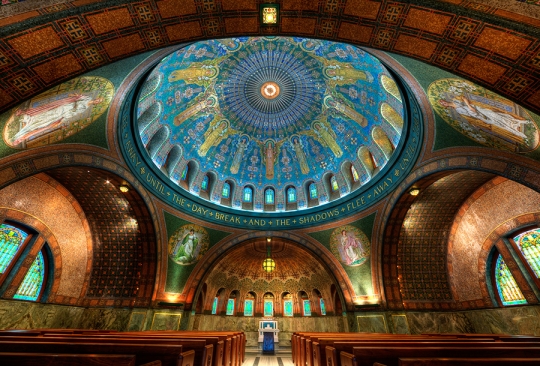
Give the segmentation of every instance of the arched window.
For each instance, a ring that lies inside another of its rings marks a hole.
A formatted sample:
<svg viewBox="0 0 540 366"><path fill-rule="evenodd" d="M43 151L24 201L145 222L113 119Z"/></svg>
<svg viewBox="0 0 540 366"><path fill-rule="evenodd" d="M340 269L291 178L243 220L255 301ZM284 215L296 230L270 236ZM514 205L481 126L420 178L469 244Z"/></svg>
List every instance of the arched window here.
<svg viewBox="0 0 540 366"><path fill-rule="evenodd" d="M42 298L47 282L47 244L44 245L35 258L29 268L23 265L27 258L20 258L21 253L30 253L37 242L36 240L29 240L34 236L31 231L21 227L16 224L2 223L0 226L0 284L8 278L12 281L19 276L12 276L16 272L25 271L22 282L18 283L18 286L13 297L15 299L31 301L38 301Z"/></svg>
<svg viewBox="0 0 540 366"><path fill-rule="evenodd" d="M285 293L283 296L283 316L292 317L293 315L293 302L292 295L289 293Z"/></svg>
<svg viewBox="0 0 540 366"><path fill-rule="evenodd" d="M216 314L217 314L218 298L219 297L215 297L212 304L212 309L211 314L215 315Z"/></svg>
<svg viewBox="0 0 540 366"><path fill-rule="evenodd" d="M274 298L273 294L269 293L264 294L263 309L263 315L266 317L273 317L274 315L274 307L273 309L274 302Z"/></svg>
<svg viewBox="0 0 540 366"><path fill-rule="evenodd" d="M4 223L0 225L0 275L6 271L19 250L23 245L28 237L29 234L22 230L14 226L10 225Z"/></svg>
<svg viewBox="0 0 540 366"><path fill-rule="evenodd" d="M233 298L229 298L227 303L226 314L227 315L234 315L235 305L235 299Z"/></svg>
<svg viewBox="0 0 540 366"><path fill-rule="evenodd" d="M25 276L16 293L12 298L16 299L34 301L38 300L41 294L44 282L46 270L44 257L42 252L39 252L36 258L28 271Z"/></svg>
<svg viewBox="0 0 540 366"><path fill-rule="evenodd" d="M267 188L265 191L265 204L270 204L268 205L274 204L275 196L274 190L271 188Z"/></svg>
<svg viewBox="0 0 540 366"><path fill-rule="evenodd" d="M288 203L295 203L297 200L297 193L295 188L293 187L289 187L287 190L287 199Z"/></svg>
<svg viewBox="0 0 540 366"><path fill-rule="evenodd" d="M353 178L353 179L354 182L358 182L360 178L358 173L354 166L352 164L351 166L351 174Z"/></svg>
<svg viewBox="0 0 540 366"><path fill-rule="evenodd" d="M540 228L536 228L528 231L514 237L513 239L517 247L522 255L524 260L536 277L536 278L540 278Z"/></svg>
<svg viewBox="0 0 540 366"><path fill-rule="evenodd" d="M244 187L243 194L243 201L249 203L251 203L253 200L253 189L250 187Z"/></svg>
<svg viewBox="0 0 540 366"><path fill-rule="evenodd" d="M526 300L518 286L514 278L501 255L498 255L495 266L495 270L494 277L498 294L503 306L527 304Z"/></svg>
<svg viewBox="0 0 540 366"><path fill-rule="evenodd" d="M186 181L188 173L188 166L187 164L182 172L180 179L183 181Z"/></svg>
<svg viewBox="0 0 540 366"><path fill-rule="evenodd" d="M320 305L321 316L322 315L326 315L326 310L325 303L322 297L319 299Z"/></svg>
<svg viewBox="0 0 540 366"><path fill-rule="evenodd" d="M205 175L201 183L201 190L206 191L208 190L208 186L209 180L208 175Z"/></svg>
<svg viewBox="0 0 540 366"><path fill-rule="evenodd" d="M254 294L250 292L251 293L247 293L246 296L244 304L244 316L253 316L254 314L254 308L255 298Z"/></svg>
<svg viewBox="0 0 540 366"><path fill-rule="evenodd" d="M318 194L317 187L315 183L311 183L309 186L309 195L311 199L316 199L318 198Z"/></svg>
<svg viewBox="0 0 540 366"><path fill-rule="evenodd" d="M223 185L222 192L222 198L229 199L230 197L231 187L229 183L225 182Z"/></svg>
<svg viewBox="0 0 540 366"><path fill-rule="evenodd" d="M339 186L335 175L333 175L330 180L332 192L333 190L334 192L339 190Z"/></svg>

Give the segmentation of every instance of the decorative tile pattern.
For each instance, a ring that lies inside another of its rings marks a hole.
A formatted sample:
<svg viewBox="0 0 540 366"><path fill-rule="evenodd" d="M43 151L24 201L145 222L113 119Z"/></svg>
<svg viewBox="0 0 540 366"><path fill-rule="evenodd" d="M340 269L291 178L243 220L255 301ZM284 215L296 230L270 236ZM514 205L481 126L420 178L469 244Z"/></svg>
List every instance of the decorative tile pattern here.
<svg viewBox="0 0 540 366"><path fill-rule="evenodd" d="M119 191L120 181L107 176L103 172L81 168L62 168L49 173L60 182L76 197L85 213L90 225L94 242L93 255L93 263L89 286L86 296L90 298L110 298L131 299L142 305L149 304L155 274L153 269L155 261L155 245L152 225L147 210L135 191L131 189L127 196Z"/></svg>
<svg viewBox="0 0 540 366"><path fill-rule="evenodd" d="M184 41L190 41L204 37L223 37L249 33L303 35L350 42L412 56L473 80L491 88L534 111L540 111L540 99L535 96L540 89L538 63L539 40L523 32L523 23L540 28L540 21L500 2L493 6L486 2L462 1L458 5L448 4L412 4L407 1L327 0L315 2L283 2L281 10L282 20L280 26L260 27L257 4L251 1L209 0L173 0L165 1L150 0L107 8L110 3L100 2L79 6L77 2L48 3L52 6L0 20L0 25L9 26L8 36L0 40L0 67L8 68L0 83L0 112L20 102L26 97L45 90L49 85L69 78L73 74L57 73L58 78L44 78L34 70L35 65L70 54L79 55L89 52L89 48L94 45L103 60L90 59L83 55L84 63L74 74L80 74L119 58ZM10 82L14 75L23 75L34 84L24 92ZM528 76L527 82L515 81L521 86L506 85L517 74ZM449 12L457 6L475 11L466 15ZM33 22L21 21L40 14L50 14ZM80 13L61 18L69 10L77 6ZM494 16L507 18L516 23L506 22L502 27ZM448 40L461 43L459 48L449 44ZM350 27L356 24L358 32ZM530 73L531 65L537 71Z"/></svg>

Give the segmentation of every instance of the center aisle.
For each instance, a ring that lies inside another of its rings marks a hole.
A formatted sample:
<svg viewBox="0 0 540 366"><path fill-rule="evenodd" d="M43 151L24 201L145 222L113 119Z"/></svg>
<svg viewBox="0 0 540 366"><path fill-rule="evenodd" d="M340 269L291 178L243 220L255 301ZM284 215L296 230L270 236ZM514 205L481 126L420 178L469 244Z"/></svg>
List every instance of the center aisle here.
<svg viewBox="0 0 540 366"><path fill-rule="evenodd" d="M242 366L293 366L292 358L291 354L268 355L254 354L246 354L246 359Z"/></svg>

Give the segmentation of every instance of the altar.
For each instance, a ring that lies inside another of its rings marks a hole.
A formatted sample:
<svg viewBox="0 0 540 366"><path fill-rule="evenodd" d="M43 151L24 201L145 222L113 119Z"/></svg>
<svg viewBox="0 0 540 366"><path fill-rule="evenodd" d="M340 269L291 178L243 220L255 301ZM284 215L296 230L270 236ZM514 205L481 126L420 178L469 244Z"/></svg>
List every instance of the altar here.
<svg viewBox="0 0 540 366"><path fill-rule="evenodd" d="M277 321L273 320L260 320L259 323L259 335L258 337L259 349L262 349L263 354L274 354L274 350L278 349L279 337L279 331Z"/></svg>

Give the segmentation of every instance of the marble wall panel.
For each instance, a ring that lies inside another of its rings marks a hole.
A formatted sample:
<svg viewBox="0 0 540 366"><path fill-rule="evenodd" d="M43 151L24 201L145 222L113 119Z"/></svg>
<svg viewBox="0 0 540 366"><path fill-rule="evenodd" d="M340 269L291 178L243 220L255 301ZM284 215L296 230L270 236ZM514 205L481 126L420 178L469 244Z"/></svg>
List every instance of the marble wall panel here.
<svg viewBox="0 0 540 366"><path fill-rule="evenodd" d="M81 294L86 272L88 251L87 238L83 222L70 201L61 192L37 177L29 177L0 190L0 207L7 207L18 210L37 218L49 228L56 238L61 251L62 259L62 275L57 295L79 298ZM57 214L62 211L62 215Z"/></svg>
<svg viewBox="0 0 540 366"><path fill-rule="evenodd" d="M481 282L486 274L478 272L479 257L483 244L490 233L503 222L526 213L538 212L540 205L540 194L520 184L508 180L498 184L494 185L470 205L461 218L457 227L450 256L452 265L450 271L450 277L457 296L460 301L470 301L482 299Z"/></svg>
<svg viewBox="0 0 540 366"><path fill-rule="evenodd" d="M397 334L410 334L410 331L408 323L407 316L403 314L393 314L391 315L392 325L392 333Z"/></svg>
<svg viewBox="0 0 540 366"><path fill-rule="evenodd" d="M358 331L362 333L388 333L388 328L386 323L385 314L376 314L374 315L363 315L357 316Z"/></svg>

